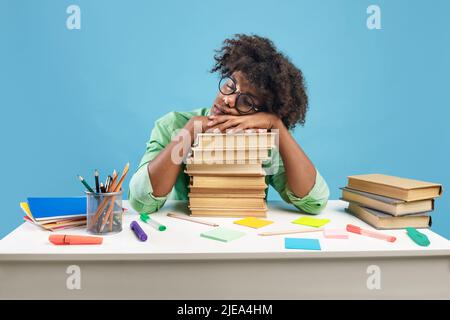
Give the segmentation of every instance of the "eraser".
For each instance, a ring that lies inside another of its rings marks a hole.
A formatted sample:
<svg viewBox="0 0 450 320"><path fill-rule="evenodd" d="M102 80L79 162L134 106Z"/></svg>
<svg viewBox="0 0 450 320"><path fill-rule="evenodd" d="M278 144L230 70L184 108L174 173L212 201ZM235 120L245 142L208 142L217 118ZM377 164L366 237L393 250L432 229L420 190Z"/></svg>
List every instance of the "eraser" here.
<svg viewBox="0 0 450 320"><path fill-rule="evenodd" d="M349 237L347 232L343 229L325 229L323 232L325 238L338 239L348 239Z"/></svg>

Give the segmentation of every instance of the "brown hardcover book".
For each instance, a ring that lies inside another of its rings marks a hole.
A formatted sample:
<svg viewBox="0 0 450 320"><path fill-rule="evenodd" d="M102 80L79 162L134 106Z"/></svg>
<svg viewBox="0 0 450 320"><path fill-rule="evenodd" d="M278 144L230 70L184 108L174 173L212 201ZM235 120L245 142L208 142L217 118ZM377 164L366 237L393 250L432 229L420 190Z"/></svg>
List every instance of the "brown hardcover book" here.
<svg viewBox="0 0 450 320"><path fill-rule="evenodd" d="M395 216L399 216L429 211L434 210L434 199L421 200L408 202L401 200L378 195L348 188L342 188L342 200L359 204L363 206L385 212Z"/></svg>
<svg viewBox="0 0 450 320"><path fill-rule="evenodd" d="M253 188L248 188L244 189L238 188L228 188L214 187L210 188L198 187L194 187L191 185L189 186L190 190L190 194L222 194L224 195L229 194L233 196L243 194L245 194L252 197L256 195L261 195L263 192L265 195L265 190L267 187L267 185L261 187Z"/></svg>
<svg viewBox="0 0 450 320"><path fill-rule="evenodd" d="M250 190L238 190L238 192L233 193L229 193L228 190L224 190L228 192L227 194L226 192L220 193L209 193L193 192L189 192L188 197L191 198L257 198L262 199L260 198L265 198L266 195L264 191L251 192L251 193L247 192ZM210 191L210 189L209 189L205 191Z"/></svg>
<svg viewBox="0 0 450 320"><path fill-rule="evenodd" d="M240 164L241 163L229 164L211 164L201 163L187 162L185 172L189 175L206 175L225 176L258 176L265 175L265 172L262 168L261 162Z"/></svg>
<svg viewBox="0 0 450 320"><path fill-rule="evenodd" d="M266 208L265 200L262 198L233 198L201 197L191 197L189 200L189 206L197 208L216 208L223 209L221 208L234 209L245 208L262 209Z"/></svg>
<svg viewBox="0 0 450 320"><path fill-rule="evenodd" d="M272 148L275 146L277 133L273 132L259 132L257 133L238 133L234 134L220 133L201 133L197 135L196 140L194 146L201 148L228 149L251 148Z"/></svg>
<svg viewBox="0 0 450 320"><path fill-rule="evenodd" d="M265 183L265 176L254 176L250 177L244 176L238 176L234 177L226 176L191 176L191 184L193 187L206 188L223 188L227 189L230 188L247 189L264 188L268 186Z"/></svg>
<svg viewBox="0 0 450 320"><path fill-rule="evenodd" d="M347 210L349 212L360 219L371 225L377 229L400 229L409 227L418 228L428 228L432 222L430 217L427 212L422 213L418 214L395 217L386 213L372 209L361 206L355 203L349 203Z"/></svg>
<svg viewBox="0 0 450 320"><path fill-rule="evenodd" d="M435 198L441 195L442 191L442 185L439 184L404 178L380 174L365 174L363 175L354 175L348 177L348 187L357 190L367 192L401 200L412 201Z"/></svg>
<svg viewBox="0 0 450 320"><path fill-rule="evenodd" d="M238 163L226 164L228 163L220 164L209 164L200 162L196 162L193 158L188 158L186 165L186 170L188 174L192 174L225 175L259 175L264 174L264 170L262 168L262 161L257 161L253 163Z"/></svg>
<svg viewBox="0 0 450 320"><path fill-rule="evenodd" d="M267 208L261 209L238 208L234 209L229 209L219 208L221 209L213 208L200 208L190 207L191 215L194 216L205 216L228 217L244 217L248 216L261 217L266 217Z"/></svg>
<svg viewBox="0 0 450 320"><path fill-rule="evenodd" d="M214 149L196 148L192 148L192 154L194 161L199 162L203 162L215 164L232 164L240 162L249 163L258 163L270 159L270 149L266 148L253 148L231 149Z"/></svg>

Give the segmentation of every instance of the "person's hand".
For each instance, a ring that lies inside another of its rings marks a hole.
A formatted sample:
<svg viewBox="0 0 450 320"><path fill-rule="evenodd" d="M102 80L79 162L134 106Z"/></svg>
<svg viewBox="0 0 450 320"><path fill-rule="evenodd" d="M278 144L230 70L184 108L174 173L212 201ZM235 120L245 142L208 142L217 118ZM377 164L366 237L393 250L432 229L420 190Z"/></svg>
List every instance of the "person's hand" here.
<svg viewBox="0 0 450 320"><path fill-rule="evenodd" d="M201 133L205 132L208 128L207 124L210 120L205 116L194 116L189 119L189 120L185 127L187 129L193 134L194 132L194 128L197 132L196 133Z"/></svg>
<svg viewBox="0 0 450 320"><path fill-rule="evenodd" d="M258 112L253 114L247 115L238 116L230 115L212 115L208 117L209 121L207 123L207 131L213 131L218 129L221 132L225 132L229 133L242 131L248 129L272 129L276 128L280 125L281 121L276 115L270 113L262 112Z"/></svg>

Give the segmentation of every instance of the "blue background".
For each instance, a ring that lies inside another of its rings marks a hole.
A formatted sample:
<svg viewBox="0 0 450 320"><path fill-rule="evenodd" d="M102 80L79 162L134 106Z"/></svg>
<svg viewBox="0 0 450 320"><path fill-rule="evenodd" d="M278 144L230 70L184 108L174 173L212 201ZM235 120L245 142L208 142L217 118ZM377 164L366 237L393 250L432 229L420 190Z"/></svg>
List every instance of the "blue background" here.
<svg viewBox="0 0 450 320"><path fill-rule="evenodd" d="M0 0L0 75L2 199L0 238L22 222L22 215L18 203L28 196L71 196L81 194L83 189L75 174L81 174L90 179L94 168L99 168L103 173L122 168L129 160L133 169L137 166L155 120L171 110L187 110L211 105L216 93L217 76L209 73L214 52L224 39L236 33L255 33L268 37L303 70L309 87L310 107L305 126L296 129L295 136L330 185L332 199L338 198L348 175L377 172L437 182L450 187L449 117L450 31L450 2L445 0L347 1L167 1L38 1ZM450 239L450 201L446 192L436 203L433 229ZM382 30L368 30L366 8L371 4L380 5L382 13ZM68 30L66 9L72 3L81 7L81 30ZM279 199L272 191L270 199Z"/></svg>

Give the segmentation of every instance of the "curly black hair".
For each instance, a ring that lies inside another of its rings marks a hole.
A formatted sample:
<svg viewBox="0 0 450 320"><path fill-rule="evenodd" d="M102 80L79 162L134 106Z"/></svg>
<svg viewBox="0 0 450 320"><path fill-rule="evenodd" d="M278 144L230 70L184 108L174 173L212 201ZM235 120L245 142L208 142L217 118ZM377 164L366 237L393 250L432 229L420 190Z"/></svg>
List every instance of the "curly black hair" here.
<svg viewBox="0 0 450 320"><path fill-rule="evenodd" d="M302 71L296 68L293 64L285 55L278 51L272 41L266 38L255 35L236 34L232 38L224 40L222 48L216 51L214 58L215 62L211 72L219 72L221 76L228 76L237 71L241 71L252 85L260 91L264 98L264 103L265 111L276 114L280 118L287 128L292 129L298 124L304 125L307 109L308 111L308 98L306 92L306 87Z"/></svg>

